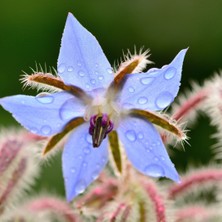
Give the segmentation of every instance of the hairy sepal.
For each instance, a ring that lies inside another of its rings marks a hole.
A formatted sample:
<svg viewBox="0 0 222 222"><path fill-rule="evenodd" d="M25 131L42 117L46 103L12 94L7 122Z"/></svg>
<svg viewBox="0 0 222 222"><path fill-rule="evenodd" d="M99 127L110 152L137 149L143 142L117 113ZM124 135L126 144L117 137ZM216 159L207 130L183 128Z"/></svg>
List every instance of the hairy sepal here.
<svg viewBox="0 0 222 222"><path fill-rule="evenodd" d="M148 121L166 130L177 137L180 140L185 140L186 138L186 136L182 129L179 129L181 128L177 126L176 122L167 117L159 114L148 111L136 109L132 109L129 111L129 115L147 120Z"/></svg>
<svg viewBox="0 0 222 222"><path fill-rule="evenodd" d="M42 154L44 157L47 154L60 142L67 134L78 126L82 124L83 122L84 124L84 119L82 117L78 117L72 120L67 124L62 132L55 135L50 138L43 151Z"/></svg>

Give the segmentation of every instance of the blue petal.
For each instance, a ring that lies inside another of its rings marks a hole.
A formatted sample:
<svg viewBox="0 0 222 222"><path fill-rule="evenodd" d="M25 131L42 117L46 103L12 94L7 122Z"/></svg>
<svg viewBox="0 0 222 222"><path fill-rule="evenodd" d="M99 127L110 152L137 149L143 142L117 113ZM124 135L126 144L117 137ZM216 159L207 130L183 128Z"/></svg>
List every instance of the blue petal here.
<svg viewBox="0 0 222 222"><path fill-rule="evenodd" d="M144 120L132 117L128 117L122 121L118 130L119 137L125 147L128 158L137 170L146 175L154 177L166 177L171 179L177 182L180 180L177 172L166 151L159 134L152 124Z"/></svg>
<svg viewBox="0 0 222 222"><path fill-rule="evenodd" d="M108 161L108 156L107 139L103 140L103 141L99 148L92 148L92 138L88 132L89 128L89 124L85 123L79 127L75 130L73 132L70 136L65 146L62 156L63 176L65 181L66 197L68 201L70 201L79 194L83 192L89 184L95 180Z"/></svg>
<svg viewBox="0 0 222 222"><path fill-rule="evenodd" d="M188 49L183 49L178 54L170 64L162 67L161 69L154 68L145 73L133 74L128 75L127 79L122 90L119 100L120 104L126 109L131 108L135 108L154 111L155 110L161 110L165 108L172 103L178 92L181 78L182 66L185 54Z"/></svg>
<svg viewBox="0 0 222 222"><path fill-rule="evenodd" d="M98 42L95 37L82 26L70 12L69 14L66 23L63 35L62 40L58 62L58 73L65 83L69 85L74 85L80 87L86 91L90 91L95 88L106 87L112 80L114 75L113 75L111 67Z"/></svg>
<svg viewBox="0 0 222 222"><path fill-rule="evenodd" d="M57 133L61 131L67 122L68 122L75 117L82 116L84 115L84 106L81 101L76 98L72 95L66 92L59 92L52 94L40 94L35 97L34 96L20 95L11 96L0 99L0 104L3 108L12 113L14 118L22 125L27 129L32 132L39 135L45 136L49 136Z"/></svg>

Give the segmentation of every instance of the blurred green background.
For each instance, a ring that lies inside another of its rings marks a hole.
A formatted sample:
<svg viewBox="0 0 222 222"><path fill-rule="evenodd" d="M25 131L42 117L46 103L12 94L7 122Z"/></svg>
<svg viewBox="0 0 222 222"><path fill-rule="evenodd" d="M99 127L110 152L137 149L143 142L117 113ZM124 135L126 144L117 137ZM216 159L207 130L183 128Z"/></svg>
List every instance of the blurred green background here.
<svg viewBox="0 0 222 222"><path fill-rule="evenodd" d="M190 47L184 63L181 91L188 87L190 80L201 82L222 67L222 1L190 0L183 1L175 0L114 0L110 1L102 0L40 0L36 1L24 0L17 1L1 0L0 15L0 61L1 67L0 84L0 97L21 93L33 93L33 91L23 90L19 80L22 70L30 73L29 67L35 67L35 62L55 67L59 50L61 38L67 13L71 11L83 25L96 36L111 64L121 57L122 50L131 49L136 45L138 49L143 46L151 49L151 60L155 62L155 66L159 67L170 62L181 48ZM184 170L188 164L200 165L209 161L210 151L209 147L213 142L209 138L214 129L210 128L208 118L200 117L195 129L189 133L191 146L186 146L186 152L180 151L174 156L175 165ZM49 165L45 167L41 178L38 183L38 189L44 189L57 192L63 192L63 183L61 173L60 159L58 155ZM2 127L16 124L10 115L1 108L0 116Z"/></svg>

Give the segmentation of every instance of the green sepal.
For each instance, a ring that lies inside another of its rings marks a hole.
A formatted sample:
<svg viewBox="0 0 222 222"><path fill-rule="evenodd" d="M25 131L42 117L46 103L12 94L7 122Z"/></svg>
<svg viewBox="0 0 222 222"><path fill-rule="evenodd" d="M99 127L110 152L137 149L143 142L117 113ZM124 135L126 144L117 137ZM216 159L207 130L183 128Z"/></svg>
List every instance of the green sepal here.
<svg viewBox="0 0 222 222"><path fill-rule="evenodd" d="M112 156L113 156L114 163L119 173L122 173L122 159L120 147L118 137L118 135L116 131L111 131L108 135L110 147Z"/></svg>
<svg viewBox="0 0 222 222"><path fill-rule="evenodd" d="M162 115L153 112L142 110L136 109L132 109L129 111L129 115L144 119L154 124L159 126L164 129L172 133L181 139L185 139L186 136L185 135L181 129L176 125L176 123Z"/></svg>
<svg viewBox="0 0 222 222"><path fill-rule="evenodd" d="M65 127L62 132L55 135L50 138L44 149L42 153L42 155L45 155L55 147L69 132L75 128L80 125L84 122L84 119L82 117L78 117L74 119L69 122Z"/></svg>

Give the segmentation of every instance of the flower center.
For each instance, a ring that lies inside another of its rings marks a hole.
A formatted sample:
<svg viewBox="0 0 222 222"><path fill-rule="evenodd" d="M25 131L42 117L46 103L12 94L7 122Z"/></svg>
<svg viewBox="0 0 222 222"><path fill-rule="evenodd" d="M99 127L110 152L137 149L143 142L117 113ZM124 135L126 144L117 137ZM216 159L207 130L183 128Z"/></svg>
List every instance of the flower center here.
<svg viewBox="0 0 222 222"><path fill-rule="evenodd" d="M110 120L107 114L96 114L98 115L93 115L90 119L90 121L89 134L93 136L92 137L93 147L99 147L101 143L108 133L112 131L113 127L113 123Z"/></svg>

